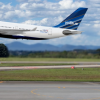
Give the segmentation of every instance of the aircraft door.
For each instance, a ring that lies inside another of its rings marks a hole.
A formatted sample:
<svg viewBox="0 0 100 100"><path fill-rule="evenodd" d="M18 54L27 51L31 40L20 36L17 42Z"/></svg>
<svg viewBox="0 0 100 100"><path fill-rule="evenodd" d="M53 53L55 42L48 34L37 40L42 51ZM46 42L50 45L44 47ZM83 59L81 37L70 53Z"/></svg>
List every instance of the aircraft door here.
<svg viewBox="0 0 100 100"><path fill-rule="evenodd" d="M49 28L48 33L48 35L52 35L52 28Z"/></svg>
<svg viewBox="0 0 100 100"><path fill-rule="evenodd" d="M18 29L18 26L15 26L15 29Z"/></svg>

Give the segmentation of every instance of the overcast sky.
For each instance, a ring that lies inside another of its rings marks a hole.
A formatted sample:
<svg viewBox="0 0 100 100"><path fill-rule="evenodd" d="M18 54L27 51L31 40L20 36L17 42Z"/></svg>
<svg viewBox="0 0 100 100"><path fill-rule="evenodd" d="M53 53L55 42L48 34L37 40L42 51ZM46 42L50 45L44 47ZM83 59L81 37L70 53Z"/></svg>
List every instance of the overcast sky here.
<svg viewBox="0 0 100 100"><path fill-rule="evenodd" d="M4 38L0 38L0 43L10 43L15 41L22 42L28 44L43 43L57 45L71 44L74 45L95 45L100 46L100 0L0 0L0 20L3 21L12 22L29 24L33 24L47 26L53 26L58 24L70 14L78 8L80 7L84 7L88 8L88 10L83 20L78 29L78 30L83 31L83 33L79 35L68 36L61 38L52 39L48 40L20 40L8 39Z"/></svg>

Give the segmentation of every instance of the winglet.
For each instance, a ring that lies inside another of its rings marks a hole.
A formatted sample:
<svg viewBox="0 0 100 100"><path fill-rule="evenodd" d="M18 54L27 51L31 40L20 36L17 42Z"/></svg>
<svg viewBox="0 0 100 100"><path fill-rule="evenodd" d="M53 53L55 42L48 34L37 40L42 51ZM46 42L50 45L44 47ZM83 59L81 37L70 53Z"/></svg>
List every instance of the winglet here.
<svg viewBox="0 0 100 100"><path fill-rule="evenodd" d="M36 26L34 29L31 30L34 31L38 28Z"/></svg>

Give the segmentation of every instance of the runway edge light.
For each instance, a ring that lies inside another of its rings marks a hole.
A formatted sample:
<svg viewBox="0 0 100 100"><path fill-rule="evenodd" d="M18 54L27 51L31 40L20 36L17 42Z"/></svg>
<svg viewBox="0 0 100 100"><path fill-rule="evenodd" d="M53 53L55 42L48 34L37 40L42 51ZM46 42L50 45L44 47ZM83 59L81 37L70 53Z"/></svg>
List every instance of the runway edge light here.
<svg viewBox="0 0 100 100"><path fill-rule="evenodd" d="M75 69L75 67L73 66L71 66L71 69Z"/></svg>

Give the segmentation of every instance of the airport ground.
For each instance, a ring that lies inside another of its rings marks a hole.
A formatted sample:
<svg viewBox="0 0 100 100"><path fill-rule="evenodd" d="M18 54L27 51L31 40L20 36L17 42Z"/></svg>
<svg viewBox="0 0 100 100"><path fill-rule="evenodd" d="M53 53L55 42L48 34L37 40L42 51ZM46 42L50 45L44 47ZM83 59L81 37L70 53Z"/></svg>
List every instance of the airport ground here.
<svg viewBox="0 0 100 100"><path fill-rule="evenodd" d="M7 80L24 81L43 81L100 81L100 64L99 59L78 59L54 58L15 58L11 57L13 58L0 58L1 63L0 66L0 80L7 81ZM75 68L76 69L71 69L71 66L74 66Z"/></svg>
<svg viewBox="0 0 100 100"><path fill-rule="evenodd" d="M62 58L58 59L45 58L41 59L33 58L1 58L0 61L1 62L0 66L0 100L100 100L100 64L99 59L68 59ZM75 67L75 69L71 69L71 65ZM40 66L33 65L33 64L39 64ZM32 66L26 66L27 64ZM51 64L55 64L51 66L50 67ZM8 67L10 65L13 67ZM42 64L46 64L45 66ZM22 65L24 66L19 66Z"/></svg>
<svg viewBox="0 0 100 100"><path fill-rule="evenodd" d="M10 57L6 58L0 58L0 62L5 61L27 61L31 62L29 61L36 62L100 62L100 59L96 59L88 58L90 59L82 58L31 58L25 57L27 58L15 57Z"/></svg>
<svg viewBox="0 0 100 100"><path fill-rule="evenodd" d="M79 82L81 81L85 82L83 81L88 82L100 82L100 67L98 68L83 68L85 69L79 68L72 69L70 68L48 68L50 69L46 68L40 69L34 68L33 70L30 66L30 71L29 69L27 70L6 70L0 71L0 80L3 81L10 81L8 80L13 81L75 81Z"/></svg>
<svg viewBox="0 0 100 100"><path fill-rule="evenodd" d="M13 67L16 66L49 66L64 65L100 65L100 60L98 59L83 59L79 58L81 59L73 58L22 58L18 57L20 58L16 57L10 57L8 58L0 58L0 66L7 66L5 67L10 66L8 67L13 66Z"/></svg>
<svg viewBox="0 0 100 100"><path fill-rule="evenodd" d="M93 83L89 82L55 82L47 81L49 82L45 81L47 82L39 81L40 82L36 81L35 82L33 81L27 81L29 82L23 81L4 81L0 82L0 100L100 100L100 83L98 82L91 82Z"/></svg>

